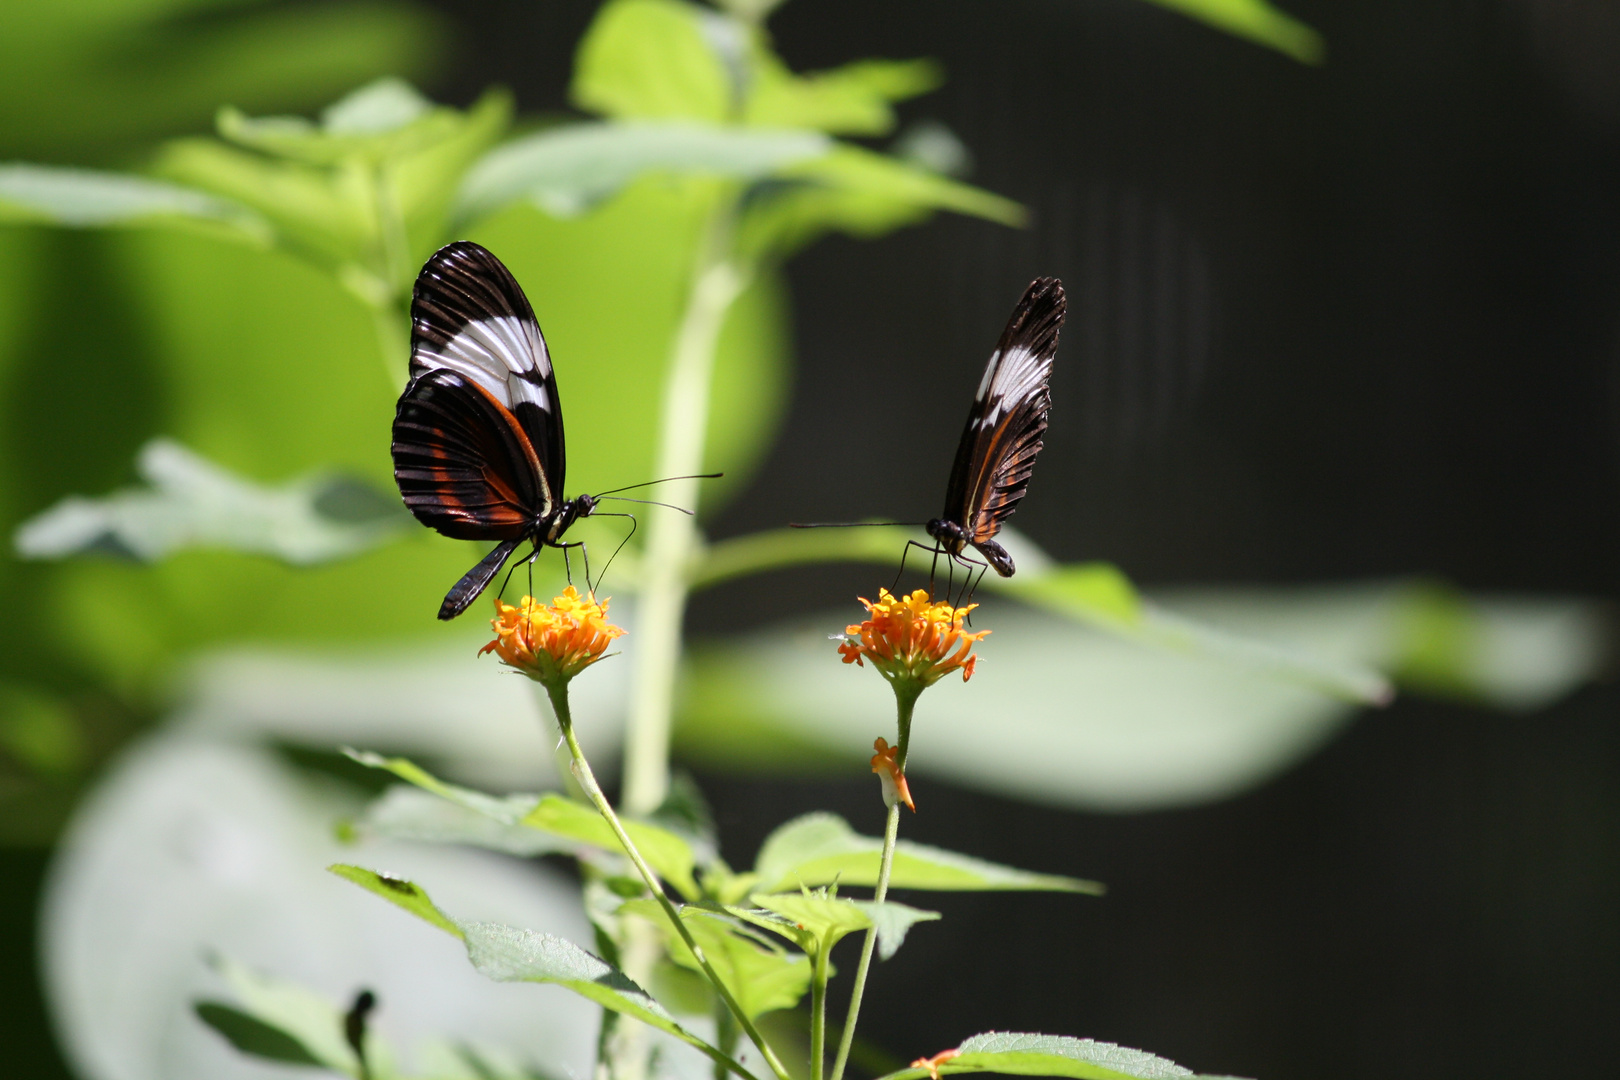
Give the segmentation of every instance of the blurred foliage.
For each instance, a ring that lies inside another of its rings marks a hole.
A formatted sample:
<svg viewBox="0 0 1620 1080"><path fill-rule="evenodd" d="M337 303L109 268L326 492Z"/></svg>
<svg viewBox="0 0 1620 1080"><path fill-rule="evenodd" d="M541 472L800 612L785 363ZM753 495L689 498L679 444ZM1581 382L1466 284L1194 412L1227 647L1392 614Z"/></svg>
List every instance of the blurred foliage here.
<svg viewBox="0 0 1620 1080"><path fill-rule="evenodd" d="M1272 48L1302 63L1319 64L1326 59L1326 44L1318 32L1263 0L1150 0L1155 3L1232 34Z"/></svg>

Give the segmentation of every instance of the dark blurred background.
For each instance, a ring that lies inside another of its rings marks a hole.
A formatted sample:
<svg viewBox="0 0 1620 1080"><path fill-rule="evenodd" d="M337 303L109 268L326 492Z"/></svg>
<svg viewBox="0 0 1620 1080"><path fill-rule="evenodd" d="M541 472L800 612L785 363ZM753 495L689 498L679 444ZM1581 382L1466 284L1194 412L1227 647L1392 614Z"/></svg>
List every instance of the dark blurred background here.
<svg viewBox="0 0 1620 1080"><path fill-rule="evenodd" d="M1063 276L1073 305L1054 381L1054 419L1035 486L1016 523L1058 557L1115 560L1140 583L1305 583L1425 572L1473 589L1612 594L1620 568L1616 366L1620 353L1620 13L1602 0L1458 0L1286 5L1328 40L1327 64L1313 68L1133 0L795 0L771 21L781 52L797 70L831 66L854 56L938 57L949 76L944 89L905 106L907 117L944 121L972 152L974 182L1029 205L1036 223L1023 234L952 217L875 242L827 239L790 263L799 380L785 434L753 487L716 526L721 536L801 518L932 517L967 395L1020 287L1037 273ZM1267 1078L1602 1073L1620 1004L1620 688L1603 684L1531 717L1407 700L1365 718L1305 766L1242 797L1202 809L1118 816L1057 812L931 783L909 836L1031 869L1082 873L1110 884L1107 898L927 896L947 916L875 975L867 1033L902 1062L992 1028L1072 1032L1147 1048L1205 1071ZM522 113L562 111L571 57L594 3L445 2L458 44L430 93L462 105L492 82L513 87ZM744 864L772 825L824 805L876 831L870 787L705 777L731 861ZM37 1048L33 1076L57 1075L32 982L31 903L44 855L12 853L4 927L5 1041ZM869 572L836 568L770 579L808 604L830 585L868 585ZM712 627L759 583L699 597L692 619ZM891 412L937 418L892 442ZM1012 904L1012 930L985 917L990 904Z"/></svg>

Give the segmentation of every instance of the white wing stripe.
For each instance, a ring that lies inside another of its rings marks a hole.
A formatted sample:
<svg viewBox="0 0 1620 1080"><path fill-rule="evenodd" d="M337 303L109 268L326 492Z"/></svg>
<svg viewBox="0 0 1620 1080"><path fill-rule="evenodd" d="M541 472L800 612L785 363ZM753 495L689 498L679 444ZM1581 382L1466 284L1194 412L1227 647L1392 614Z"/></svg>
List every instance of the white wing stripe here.
<svg viewBox="0 0 1620 1080"><path fill-rule="evenodd" d="M544 386L522 377L531 371L543 380L551 376L549 356L543 340L531 322L515 315L468 322L440 352L425 346L419 348L418 357L429 368L448 368L478 383L510 410L519 401L531 402L549 414L552 405Z"/></svg>

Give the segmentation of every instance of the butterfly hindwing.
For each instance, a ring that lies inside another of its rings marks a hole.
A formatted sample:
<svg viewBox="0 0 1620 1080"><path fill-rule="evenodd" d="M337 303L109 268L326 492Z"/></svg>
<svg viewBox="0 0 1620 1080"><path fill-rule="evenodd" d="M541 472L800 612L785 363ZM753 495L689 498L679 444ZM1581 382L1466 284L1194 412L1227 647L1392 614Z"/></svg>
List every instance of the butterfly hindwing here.
<svg viewBox="0 0 1620 1080"><path fill-rule="evenodd" d="M971 544L987 544L1012 514L1027 488L1047 425L1050 402L1048 383L1067 304L1060 280L1043 277L1032 282L1018 304L988 362L962 434L947 489L944 518L963 527Z"/></svg>
<svg viewBox="0 0 1620 1080"><path fill-rule="evenodd" d="M434 370L449 370L476 384L518 421L538 459L537 487L540 499L530 508L541 517L551 512L560 500L566 468L562 414L548 349L527 297L510 272L494 255L476 243L461 240L438 250L424 266L413 289L411 374L414 379Z"/></svg>
<svg viewBox="0 0 1620 1080"><path fill-rule="evenodd" d="M417 374L401 397L394 420L392 449L396 480L405 503L420 521L445 535L459 539L506 539L521 536L533 521L533 508L540 499L540 463L525 431L483 385L447 368Z"/></svg>

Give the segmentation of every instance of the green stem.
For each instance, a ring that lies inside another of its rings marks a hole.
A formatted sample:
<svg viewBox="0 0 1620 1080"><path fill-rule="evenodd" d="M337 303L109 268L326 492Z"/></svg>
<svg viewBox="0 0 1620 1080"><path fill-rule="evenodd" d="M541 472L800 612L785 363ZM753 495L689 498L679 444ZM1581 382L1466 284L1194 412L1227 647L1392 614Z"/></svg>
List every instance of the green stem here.
<svg viewBox="0 0 1620 1080"><path fill-rule="evenodd" d="M667 794L670 727L683 618L688 596L687 570L698 541L695 518L687 514L655 513L651 517L636 614L636 647L633 654L632 685L626 741L623 801L628 813L643 814L654 812ZM660 445L654 476L669 477L696 474L702 469L712 373L719 336L731 304L748 284L749 272L730 257L733 208L729 195L711 214L702 239L687 304L674 344L661 408ZM660 499L695 510L700 493L696 481L681 480L663 489Z"/></svg>
<svg viewBox="0 0 1620 1080"><path fill-rule="evenodd" d="M813 968L810 1034L811 1038L810 1055L812 1071L812 1080L823 1080L825 1065L826 1008L825 1001L828 976L828 961L827 950L821 948L813 959Z"/></svg>
<svg viewBox="0 0 1620 1080"><path fill-rule="evenodd" d="M368 301L367 305L387 378L390 395L396 395L404 388L410 347L408 331L409 319L394 301Z"/></svg>
<svg viewBox="0 0 1620 1080"><path fill-rule="evenodd" d="M566 682L546 686L561 729L572 755L576 774L586 794L607 822L668 919L742 1028L759 1050L779 1080L792 1080L780 1060L715 971L701 946L697 943L664 890L661 883L624 828L617 814L601 789L575 736L567 696ZM739 1075L753 1080L751 1072L727 1057L726 1065Z"/></svg>
<svg viewBox="0 0 1620 1080"><path fill-rule="evenodd" d="M830 1080L841 1080L852 1046L865 986L876 942L876 928L868 931L863 942L861 957L856 970L850 1004ZM874 901L881 902L886 899L897 839L901 803L897 799L888 809L879 874L874 894ZM921 688L895 686L898 716L898 745L896 761L902 776L906 765L913 712Z"/></svg>

